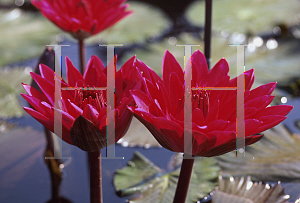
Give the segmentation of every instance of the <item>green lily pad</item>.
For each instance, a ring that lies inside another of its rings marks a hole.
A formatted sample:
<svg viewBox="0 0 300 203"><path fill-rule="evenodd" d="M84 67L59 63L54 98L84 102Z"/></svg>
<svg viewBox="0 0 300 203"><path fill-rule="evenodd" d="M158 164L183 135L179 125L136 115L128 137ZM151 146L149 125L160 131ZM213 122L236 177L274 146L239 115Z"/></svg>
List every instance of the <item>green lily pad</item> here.
<svg viewBox="0 0 300 203"><path fill-rule="evenodd" d="M285 40L278 42L278 47L274 49L268 49L266 46L266 42L261 46L252 51L246 47L245 54L245 70L255 69L255 82L254 87L258 86L263 83L273 82L277 81L279 82L287 80L295 75L300 75L300 70L298 64L300 63L299 50L300 44L297 39L291 39L289 40ZM175 44L183 45L186 44L201 45L192 48L193 52L197 49L204 51L204 45L203 41L198 40L192 37L192 34L184 33L177 38L173 37L163 40L162 42L149 44L145 50L134 51L126 54L125 58L128 59L134 54L136 54L137 58L145 63L161 76L162 60L165 51L168 50L173 54L182 67L184 63L184 48L182 47L175 46ZM217 37L212 37L212 45L211 49L212 59L211 68L222 58L226 58L230 67L230 71L229 74L232 78L237 76L236 64L237 56L236 51L237 51L236 47L227 46L231 43L227 38L215 36ZM173 42L175 38L176 43Z"/></svg>
<svg viewBox="0 0 300 203"><path fill-rule="evenodd" d="M32 57L40 55L44 50L46 45L51 43L55 41L61 31L49 21L40 15L35 13L25 12L17 8L13 10L0 11L0 28L1 26L0 34L1 38L0 39L0 66L3 66L5 64L14 62L22 60L27 60Z"/></svg>
<svg viewBox="0 0 300 203"><path fill-rule="evenodd" d="M146 4L131 1L128 10L133 10L134 14L120 21L110 28L86 40L88 44L89 43L99 44L101 42L111 43L116 44L120 44L135 43L139 42L139 43L143 42L148 38L152 38L158 35L168 27L170 23L160 10Z"/></svg>
<svg viewBox="0 0 300 203"><path fill-rule="evenodd" d="M173 169L169 172L165 172L141 154L139 152L135 152L134 156L127 164L127 166L117 171L114 178L114 183L117 193L121 196L127 196L131 195L129 198L130 202L135 203L151 203L155 202L160 203L167 203L172 202L176 189L180 168L181 160L178 153L176 160L174 156L172 162ZM214 189L219 172L219 168L215 159L209 158L204 158L202 159L196 159L194 166L190 184L187 202L191 203L197 201L205 196Z"/></svg>
<svg viewBox="0 0 300 203"><path fill-rule="evenodd" d="M220 175L219 180L218 189L213 193L212 198L212 203L263 203L267 202L285 203L291 196L284 193L284 189L279 183L274 186L270 186L269 184L263 184L262 182L256 183L252 182L250 176L246 178L243 177L239 178L234 178L232 177L228 178L224 178Z"/></svg>
<svg viewBox="0 0 300 203"><path fill-rule="evenodd" d="M288 3L284 0L243 0L239 1L235 0L213 0L212 24L212 28L214 31L219 30L227 30L231 32L237 32L246 33L250 32L254 33L273 30L274 26L278 23L284 23L291 24L295 22L295 19L299 19L299 13L300 5L299 1L295 0L290 0ZM188 19L192 22L196 24L204 24L204 16L205 1L196 1L190 8L190 9L187 13Z"/></svg>
<svg viewBox="0 0 300 203"><path fill-rule="evenodd" d="M120 144L124 147L137 147L135 146L147 148L152 147L161 147L154 137L143 124L134 117L133 118L129 129L127 132L124 137L121 138L118 142L118 144Z"/></svg>
<svg viewBox="0 0 300 203"><path fill-rule="evenodd" d="M29 67L21 67L13 68L7 67L5 68L1 68L0 71L0 110L1 108L0 114L0 118L19 117L23 115L25 113L22 107L19 102L19 99L21 99L20 92L25 93L25 91L22 86L21 83L23 82L27 84L29 84L31 80L31 78L29 72L33 70Z"/></svg>
<svg viewBox="0 0 300 203"><path fill-rule="evenodd" d="M279 180L284 182L295 181L300 182L300 147L299 149L300 141L299 135L291 135L283 125L279 125L264 132L264 137L258 142L246 148L245 157L237 158L235 153L230 153L217 157L220 167L222 168L224 175L231 175L235 177L246 176L250 175L253 180L276 182Z"/></svg>

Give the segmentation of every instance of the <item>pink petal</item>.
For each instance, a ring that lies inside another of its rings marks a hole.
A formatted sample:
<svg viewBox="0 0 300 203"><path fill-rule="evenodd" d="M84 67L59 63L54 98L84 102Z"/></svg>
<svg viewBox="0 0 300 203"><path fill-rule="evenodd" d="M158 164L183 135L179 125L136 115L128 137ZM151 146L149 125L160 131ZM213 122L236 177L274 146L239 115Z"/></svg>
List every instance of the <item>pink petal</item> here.
<svg viewBox="0 0 300 203"><path fill-rule="evenodd" d="M54 125L53 118L48 118L41 114L42 113L37 112L30 108L24 107L23 107L25 111L33 117L43 125L51 131L54 132ZM72 144L71 138L69 134L69 132L63 125L62 132L62 139L66 142L70 144Z"/></svg>
<svg viewBox="0 0 300 203"><path fill-rule="evenodd" d="M54 85L47 80L36 74L32 72L30 73L32 77L38 85L44 94L48 101L53 107L54 105Z"/></svg>
<svg viewBox="0 0 300 203"><path fill-rule="evenodd" d="M293 106L287 105L279 105L275 106L271 106L264 109L259 112L254 116L258 118L265 116L272 115L277 115L286 116L293 108Z"/></svg>
<svg viewBox="0 0 300 203"><path fill-rule="evenodd" d="M66 103L67 105L67 109L69 114L76 119L78 116L83 114L83 110L73 103L68 99Z"/></svg>
<svg viewBox="0 0 300 203"><path fill-rule="evenodd" d="M287 117L279 115L267 115L269 116L264 116L259 118L259 120L263 122L263 125L257 129L257 133L264 131L277 125L287 118Z"/></svg>
<svg viewBox="0 0 300 203"><path fill-rule="evenodd" d="M205 124L205 122L202 111L200 109L196 108L193 110L192 117L192 119L194 123L195 123L199 126L204 126Z"/></svg>
<svg viewBox="0 0 300 203"><path fill-rule="evenodd" d="M219 81L219 80L225 76L228 76L229 70L229 66L226 60L225 59L221 59L212 69L207 75L205 78L203 78L200 85L204 87L212 87L216 86L216 85Z"/></svg>
<svg viewBox="0 0 300 203"><path fill-rule="evenodd" d="M163 82L161 78L157 75L155 71L154 71L149 67L146 65L141 61L137 59L136 63L135 64L138 69L139 70L143 72L142 76L146 78L150 81L151 81L151 83L155 85L156 84L159 82Z"/></svg>
<svg viewBox="0 0 300 203"><path fill-rule="evenodd" d="M142 108L145 112L149 112L149 107L152 102L151 101L147 95L139 90L133 90L131 91L130 92L132 96L133 96L134 100L138 107L138 108Z"/></svg>
<svg viewBox="0 0 300 203"><path fill-rule="evenodd" d="M76 69L71 61L67 56L65 59L66 63L66 67L68 83L70 87L76 87L76 81L81 80L83 81L83 78L79 71Z"/></svg>
<svg viewBox="0 0 300 203"><path fill-rule="evenodd" d="M257 110L258 112L265 108L266 107L271 103L275 96L271 95L266 95L259 97L249 101L246 103L245 104L245 108L248 107L253 107L257 108Z"/></svg>
<svg viewBox="0 0 300 203"><path fill-rule="evenodd" d="M173 115L175 115L177 111L184 107L184 88L180 81L181 80L177 77L179 76L173 72L170 74L169 83L169 97L171 102ZM181 104L182 102L182 106Z"/></svg>
<svg viewBox="0 0 300 203"><path fill-rule="evenodd" d="M207 131L211 131L218 130L220 131L225 130L226 126L227 128L229 124L229 121L221 120L217 120L210 122L207 126Z"/></svg>
<svg viewBox="0 0 300 203"><path fill-rule="evenodd" d="M133 115L131 113L128 109L125 109L121 115L116 121L115 130L116 134L115 138L115 142L116 142L123 137L129 128L130 126Z"/></svg>
<svg viewBox="0 0 300 203"><path fill-rule="evenodd" d="M28 95L21 93L21 96L36 110L40 113L44 115L47 117L48 117L51 115L48 115L40 106L40 102L42 102L38 99L29 95ZM47 115L47 116L45 115L47 114Z"/></svg>
<svg viewBox="0 0 300 203"><path fill-rule="evenodd" d="M101 61L98 57L94 56L92 56L90 60L88 62L87 67L84 73L83 77L86 84L92 87L93 87L96 85L101 73L103 72L104 68L104 67Z"/></svg>
<svg viewBox="0 0 300 203"><path fill-rule="evenodd" d="M250 70L245 72L244 75L245 73L245 88L246 90L250 90L254 82L255 77L254 74L254 69L250 69Z"/></svg>
<svg viewBox="0 0 300 203"><path fill-rule="evenodd" d="M167 49L163 58L162 65L162 75L163 81L167 91L170 89L170 85L169 80L171 73L173 72L177 75L181 85L184 83L184 76L183 71L180 65L172 54L171 54Z"/></svg>
<svg viewBox="0 0 300 203"><path fill-rule="evenodd" d="M22 85L25 90L29 95L39 99L39 100L44 101L46 100L46 98L41 92L30 86L26 84L22 83Z"/></svg>
<svg viewBox="0 0 300 203"><path fill-rule="evenodd" d="M203 53L200 51L198 50L194 52L192 56L192 85L195 86L199 85L199 82L207 75L208 71L208 69L205 57Z"/></svg>
<svg viewBox="0 0 300 203"><path fill-rule="evenodd" d="M54 82L54 78L55 76L54 71L47 66L43 64L40 64L39 67L40 72L42 77L46 79L50 82L52 83Z"/></svg>
<svg viewBox="0 0 300 203"><path fill-rule="evenodd" d="M131 70L134 65L136 58L135 54L134 56L133 56L128 60L124 63L120 70L124 76L125 75L130 71L131 71Z"/></svg>
<svg viewBox="0 0 300 203"><path fill-rule="evenodd" d="M270 95L273 91L275 88L277 83L275 82L271 82L273 83L267 83L269 84L262 85L250 91L250 93L248 97L245 97L245 104L248 101L252 100L259 97L266 95Z"/></svg>
<svg viewBox="0 0 300 203"><path fill-rule="evenodd" d="M155 128L161 132L156 134L156 139L160 140L162 146L167 146L175 151L181 151L179 144L181 143L179 140L182 135L183 131L183 129L176 123L172 121L168 120L164 118L158 117L152 119L152 120L155 126Z"/></svg>
<svg viewBox="0 0 300 203"><path fill-rule="evenodd" d="M94 123L94 125L97 123L97 119L99 115L99 113L92 105L88 104L87 104L83 110L83 116L89 120Z"/></svg>

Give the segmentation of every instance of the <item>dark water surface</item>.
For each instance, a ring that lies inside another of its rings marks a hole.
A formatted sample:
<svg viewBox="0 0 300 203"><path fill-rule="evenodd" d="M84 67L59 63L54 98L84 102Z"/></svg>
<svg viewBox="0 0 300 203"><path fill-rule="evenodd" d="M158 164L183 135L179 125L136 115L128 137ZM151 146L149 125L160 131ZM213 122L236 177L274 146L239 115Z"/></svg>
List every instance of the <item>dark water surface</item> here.
<svg viewBox="0 0 300 203"><path fill-rule="evenodd" d="M29 203L36 202L45 202L51 199L51 185L49 173L44 161L43 150L40 150L38 155L33 161L26 173L22 173L20 178L0 185L0 196L1 202ZM61 186L61 195L75 203L89 202L89 191L87 157L87 153L77 148L63 142L63 157L71 157L71 160L64 160L66 165L63 171L63 180ZM138 150L155 164L163 168L167 168L167 166L173 153L162 148L154 148L150 149L138 148L125 148L117 144L115 150L117 156L121 156L125 159L109 160L102 160L103 192L105 203L125 202L126 198L121 198L116 195L113 185L113 176L115 171L125 166L128 161L132 158L134 151ZM9 121L15 123L20 127L24 127L29 126L33 127L39 131L39 136L44 137L42 125L31 117L26 115L27 116L17 119L12 119ZM13 165L10 165L5 169L14 171L16 168L21 171L29 166L26 162L22 162L22 160L16 160ZM26 148L31 143L26 143L26 134L23 134L24 139L20 140ZM15 150L12 148L7 154L14 154ZM27 153L24 157L31 157L31 153ZM105 155L105 148L102 151L102 156ZM45 147L45 142L42 142L43 148ZM0 154L2 158L5 154ZM19 174L11 174L17 176ZM3 172L0 176L3 177Z"/></svg>

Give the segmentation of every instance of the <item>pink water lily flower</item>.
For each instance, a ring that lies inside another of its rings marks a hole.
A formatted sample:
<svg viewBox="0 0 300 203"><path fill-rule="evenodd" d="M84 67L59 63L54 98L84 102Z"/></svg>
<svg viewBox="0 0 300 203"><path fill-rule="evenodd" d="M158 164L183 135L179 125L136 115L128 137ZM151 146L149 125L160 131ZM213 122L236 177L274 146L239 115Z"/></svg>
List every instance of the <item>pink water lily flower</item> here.
<svg viewBox="0 0 300 203"><path fill-rule="evenodd" d="M132 11L125 10L130 4L122 4L127 0L60 0L32 0L32 4L40 10L43 15L63 30L72 34L75 38L79 39L83 39L96 34L100 32L105 29L110 27L120 20L132 14Z"/></svg>
<svg viewBox="0 0 300 203"><path fill-rule="evenodd" d="M164 148L176 152L184 152L184 104L185 92L184 72L172 54L166 50L163 60L162 69L162 79L152 70L140 61L138 61L137 66L143 73L143 79L147 87L146 91L136 90L132 90L131 93L136 103L136 107L128 107L134 114L147 128ZM191 96L192 104L192 155L208 157L221 155L235 149L236 147L236 108L237 90L199 90L192 90ZM275 96L271 95L276 85L275 81L250 90L254 80L254 69L244 72L245 80L244 104L245 118L244 116L245 127L245 145L249 145L258 141L263 136L258 134L278 124L284 120L286 115L291 111L292 106L287 105L269 106ZM237 77L230 80L229 73L229 66L226 60L222 58L209 72L204 55L198 50L192 54L192 87L237 87Z"/></svg>
<svg viewBox="0 0 300 203"><path fill-rule="evenodd" d="M67 56L66 58L67 82L61 80L61 87L80 87L76 90L61 90L62 112L62 139L68 143L73 144L70 134L70 130L74 128L74 124L77 119L78 121L75 127L88 124L88 126L83 126L83 130L87 131L92 128L92 130L98 132L97 136L99 136L99 129L104 142L106 139L106 128L107 108L111 108L107 105L106 90L82 90L81 87L107 87L107 69L98 57L92 56L88 63L83 76L80 73L73 65ZM26 84L22 84L28 94L21 94L23 98L34 108L24 107L25 111L54 133L54 104L55 100L54 96L55 88L54 71L41 63L40 67L41 76L31 72L31 75L40 88L42 92ZM132 119L132 113L125 107L133 102L129 90L141 87L141 76L135 67L135 56L127 61L115 75L115 109L109 113L114 113L115 117L115 143L126 133Z"/></svg>

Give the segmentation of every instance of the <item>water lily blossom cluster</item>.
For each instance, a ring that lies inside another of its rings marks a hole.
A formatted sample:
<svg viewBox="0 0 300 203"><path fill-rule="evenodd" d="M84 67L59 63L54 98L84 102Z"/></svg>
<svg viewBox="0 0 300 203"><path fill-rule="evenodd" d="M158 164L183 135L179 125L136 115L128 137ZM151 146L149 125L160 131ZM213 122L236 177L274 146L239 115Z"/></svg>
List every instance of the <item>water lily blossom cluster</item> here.
<svg viewBox="0 0 300 203"><path fill-rule="evenodd" d="M67 82L62 79L61 84L62 88L69 87L76 87L76 90L61 90L62 102L61 112L62 114L62 139L68 143L73 144L70 134L70 130L74 127L74 123L81 125L75 122L79 117L86 120L94 128L100 131L105 141L106 131L106 126L107 108L111 107L107 105L106 90L82 90L81 87L107 87L107 67L105 68L100 59L96 56L92 56L88 63L83 76L80 73L73 65L71 61L66 56ZM21 94L23 97L33 108L24 107L25 111L54 133L54 104L55 100L54 95L55 86L54 71L48 67L42 64L38 67L40 68L41 76L31 72L31 75L40 88L42 92L26 84L22 84L28 94ZM117 142L126 132L129 127L132 117L132 113L125 107L133 102L129 90L141 87L141 76L134 67L135 57L132 57L122 66L120 70L115 73L116 80L115 89L115 106L114 111L110 111L115 115L115 142Z"/></svg>
<svg viewBox="0 0 300 203"><path fill-rule="evenodd" d="M138 67L143 71L144 80L146 85L146 91L136 90L132 90L131 93L136 103L136 107L128 107L134 114L147 128L164 148L176 152L184 152L184 104L185 92L184 72L172 54L166 50L163 60L162 69L162 79L153 71L140 62ZM192 104L192 155L208 157L221 155L235 149L236 147L236 107L237 91L211 90L199 90L192 90L191 96ZM266 84L250 90L254 80L254 69L244 72L245 81L244 104L245 118L244 116L245 130L245 145L249 145L254 143L263 137L259 133L272 127L283 121L291 110L292 106L287 105L269 106L275 96L271 95L276 85L275 82ZM237 78L230 79L229 74L229 66L226 60L222 58L209 72L204 55L199 51L195 51L192 56L192 79L191 83L192 87L237 87Z"/></svg>
<svg viewBox="0 0 300 203"><path fill-rule="evenodd" d="M63 30L72 34L75 38L79 39L83 39L96 34L100 32L105 29L110 27L120 20L130 15L133 12L126 10L129 4L122 4L127 0L67 0L69 1L61 0L32 0L32 4L37 7L46 18L47 18Z"/></svg>

